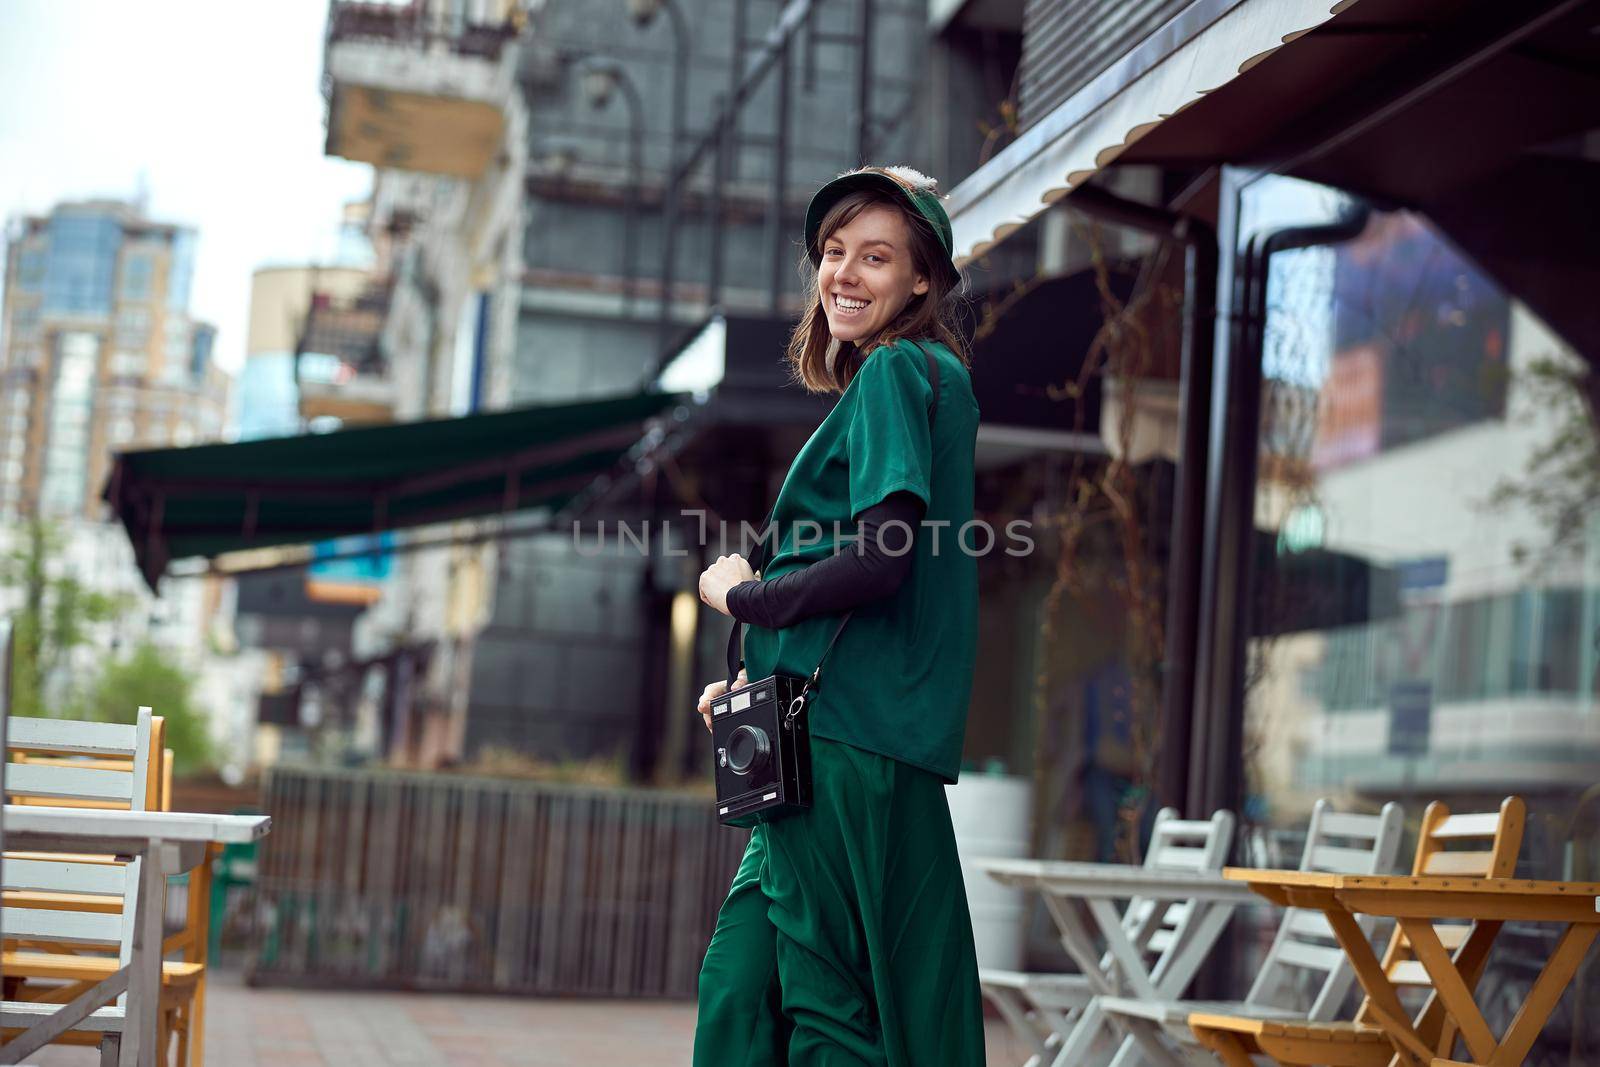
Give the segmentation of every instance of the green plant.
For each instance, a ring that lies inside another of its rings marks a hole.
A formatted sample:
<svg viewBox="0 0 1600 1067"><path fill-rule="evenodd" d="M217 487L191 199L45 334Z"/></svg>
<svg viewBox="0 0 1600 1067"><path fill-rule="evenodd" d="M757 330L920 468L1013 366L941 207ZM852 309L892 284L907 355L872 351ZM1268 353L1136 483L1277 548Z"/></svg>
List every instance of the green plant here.
<svg viewBox="0 0 1600 1067"><path fill-rule="evenodd" d="M108 659L80 699L81 717L103 721L132 722L139 706L148 706L165 719L165 745L174 752L174 774L182 777L213 766L216 757L204 716L195 705L192 677L155 645L140 644L127 656Z"/></svg>
<svg viewBox="0 0 1600 1067"><path fill-rule="evenodd" d="M21 526L22 538L0 557L0 586L21 590L22 603L14 618L14 652L11 713L32 716L65 716L68 708L62 703L48 698L53 679L59 679L69 653L89 642L92 626L113 620L127 608L127 597L92 591L60 565L63 541L59 530L44 521L33 517Z"/></svg>
<svg viewBox="0 0 1600 1067"><path fill-rule="evenodd" d="M1600 400L1600 376L1579 360L1546 357L1534 361L1519 376L1529 399L1528 410L1537 413L1538 420L1554 422L1554 432L1530 455L1525 469L1517 479L1501 479L1489 493L1490 507L1523 511L1533 516L1548 538L1543 545L1520 541L1512 545L1513 559L1519 563L1541 563L1582 554L1600 506Z"/></svg>

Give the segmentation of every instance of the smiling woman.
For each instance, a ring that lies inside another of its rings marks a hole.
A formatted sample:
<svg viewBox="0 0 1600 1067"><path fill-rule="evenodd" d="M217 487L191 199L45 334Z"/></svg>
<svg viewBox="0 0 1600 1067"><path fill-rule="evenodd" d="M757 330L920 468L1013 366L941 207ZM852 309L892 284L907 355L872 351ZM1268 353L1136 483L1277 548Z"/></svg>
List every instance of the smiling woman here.
<svg viewBox="0 0 1600 1067"><path fill-rule="evenodd" d="M831 335L843 343L877 335L912 296L923 296L930 286L927 277L917 272L910 253L910 233L902 212L874 202L865 206L849 223L835 228L825 243L818 284Z"/></svg>
<svg viewBox="0 0 1600 1067"><path fill-rule="evenodd" d="M828 671L796 715L810 740L811 805L756 824L702 963L694 1063L697 1067L845 1062L900 1067L937 1063L963 1067L984 1062L982 1014L971 923L944 785L957 779L975 663L977 620L977 559L938 529L960 530L973 517L973 459L978 415L964 348L952 325L958 274L950 260L950 224L929 178L903 168L868 168L839 177L817 193L807 214L806 249L812 271L808 307L789 345L790 370L809 391L839 393L838 400L793 461L771 512L777 541L758 578L738 555L719 559L700 578L705 602L747 624L739 688L776 674L815 679L824 658ZM706 688L701 711L728 690L720 680ZM837 531L833 544L805 535L806 529Z"/></svg>
<svg viewBox="0 0 1600 1067"><path fill-rule="evenodd" d="M787 356L797 380L811 391L843 391L860 360L876 346L904 339L930 339L945 346L965 364L968 360L954 321L954 300L961 278L949 260L950 230L932 180L909 168L895 167L854 171L830 183L807 211L806 256L815 273L808 272L808 307L791 340Z"/></svg>

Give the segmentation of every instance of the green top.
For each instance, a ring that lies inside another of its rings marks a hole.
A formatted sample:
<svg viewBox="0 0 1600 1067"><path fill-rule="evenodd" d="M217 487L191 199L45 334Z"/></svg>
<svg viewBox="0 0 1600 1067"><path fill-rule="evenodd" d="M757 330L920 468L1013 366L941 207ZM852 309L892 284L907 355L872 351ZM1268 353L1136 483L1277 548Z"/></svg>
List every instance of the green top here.
<svg viewBox="0 0 1600 1067"><path fill-rule="evenodd" d="M927 505L922 525L916 530L913 566L895 595L857 608L824 665L809 711L812 735L846 743L926 769L953 783L958 776L975 661L977 626L977 552L987 549L990 540L981 529L957 533L973 519L975 439L979 413L967 369L943 344L921 342L939 362L941 383L936 425L929 429L932 389L924 356L910 341L875 349L793 461L772 512L780 541L762 576L770 580L826 557L835 550L836 539L853 537L856 517L897 490L911 491ZM755 680L776 672L809 676L817 666L839 617L817 616L780 630L748 626L744 646L748 676ZM881 535L887 551L900 551L906 532L892 526Z"/></svg>

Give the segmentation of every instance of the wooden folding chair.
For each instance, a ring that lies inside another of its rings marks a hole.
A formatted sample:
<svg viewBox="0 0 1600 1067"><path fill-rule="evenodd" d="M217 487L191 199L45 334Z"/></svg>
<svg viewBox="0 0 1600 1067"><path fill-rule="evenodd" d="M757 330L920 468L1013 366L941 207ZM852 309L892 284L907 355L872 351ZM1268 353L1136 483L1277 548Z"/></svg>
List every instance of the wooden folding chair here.
<svg viewBox="0 0 1600 1067"><path fill-rule="evenodd" d="M128 751L103 745L63 747L51 724L58 720L12 719L6 795L12 803L73 807L144 810L171 810L172 753L164 747L164 719L141 707L139 727L93 723L68 723L75 728L140 729L148 719L149 741L145 750ZM209 899L209 859L187 875L189 881L185 927L163 941L163 955L180 957L163 961L161 1031L158 1046L164 1055L175 1039L178 1064L198 1067L203 1061L202 1043ZM43 1003L64 1001L111 975L119 965L112 957L78 946L31 938L7 942L1 965L16 996ZM8 907L117 914L122 903L115 895L50 893L9 887L4 900ZM77 786L102 774L134 775L143 785L125 799L101 789ZM95 1035L78 1031L60 1037L61 1043L92 1043ZM83 857L76 861L118 864L115 856ZM17 853L22 858L45 859L46 855Z"/></svg>
<svg viewBox="0 0 1600 1067"><path fill-rule="evenodd" d="M1136 1040L1123 1046L1111 1067L1128 1067L1141 1062L1171 1067L1215 1062L1197 1048L1187 1018L1196 1011L1253 1017L1329 1021L1338 1011L1355 976L1324 915L1313 910L1289 908L1243 1002L1151 1001L1125 997L1100 997L1099 1006ZM1299 870L1366 874L1389 873L1400 845L1403 811L1397 804L1386 804L1378 816L1334 812L1327 800L1318 800L1313 808ZM1295 984L1309 979L1317 983L1309 1009L1293 1006ZM1363 926L1369 933L1374 924L1366 919Z"/></svg>
<svg viewBox="0 0 1600 1067"><path fill-rule="evenodd" d="M1033 973L984 968L980 970L980 988L1032 1052L1027 1067L1050 1063L1097 991L1085 975L1077 973ZM1208 821L1179 820L1177 810L1166 807L1157 812L1143 866L1147 867L1218 871L1226 861L1236 822L1231 812L1219 811ZM1161 956L1180 942L1191 907L1183 903L1165 903L1137 897L1130 900L1122 916L1123 929L1142 932L1137 939L1149 956ZM1116 964L1109 951L1100 963L1107 972Z"/></svg>
<svg viewBox="0 0 1600 1067"><path fill-rule="evenodd" d="M1386 1067L1397 1052L1384 1030L1378 1025L1373 1004L1365 998L1353 1021L1270 1020L1239 1014L1198 1012L1187 1020L1198 1041L1230 1067L1252 1067L1251 1055L1266 1055L1281 1064L1305 1067ZM1505 878L1513 875L1525 825L1525 804L1519 797L1508 797L1497 812L1452 816L1442 802L1429 804L1422 821L1411 875ZM1379 965L1392 984L1423 999L1413 1024L1418 1035L1442 1058L1451 1055L1457 1032L1434 993L1427 972L1415 958L1404 932L1396 927ZM1440 941L1452 953L1471 986L1480 978L1498 923L1435 925Z"/></svg>

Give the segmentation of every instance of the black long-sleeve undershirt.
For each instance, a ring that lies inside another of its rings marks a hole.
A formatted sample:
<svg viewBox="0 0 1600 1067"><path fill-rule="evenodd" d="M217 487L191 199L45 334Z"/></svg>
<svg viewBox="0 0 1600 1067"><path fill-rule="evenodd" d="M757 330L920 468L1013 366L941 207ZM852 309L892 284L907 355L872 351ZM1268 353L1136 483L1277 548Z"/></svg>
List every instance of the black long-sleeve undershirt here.
<svg viewBox="0 0 1600 1067"><path fill-rule="evenodd" d="M908 542L926 510L923 501L911 492L897 491L860 514L856 543L805 567L771 579L745 581L729 589L726 602L731 615L739 621L772 629L784 628L813 616L835 614L893 595L909 573L914 555ZM880 535L881 527L894 520L905 524L906 529L895 529Z"/></svg>

